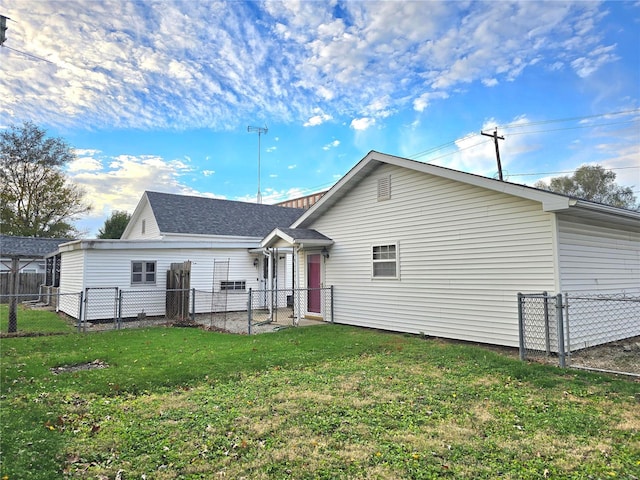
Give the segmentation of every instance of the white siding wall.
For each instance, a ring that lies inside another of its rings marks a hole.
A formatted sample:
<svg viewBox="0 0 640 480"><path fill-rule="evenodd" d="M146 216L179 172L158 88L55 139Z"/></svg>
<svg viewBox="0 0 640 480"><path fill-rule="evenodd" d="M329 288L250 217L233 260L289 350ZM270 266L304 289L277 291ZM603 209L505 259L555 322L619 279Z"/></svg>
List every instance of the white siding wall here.
<svg viewBox="0 0 640 480"><path fill-rule="evenodd" d="M561 277L561 291L566 292L589 292L593 293L626 291L640 293L640 227L634 231L630 228L626 230L614 229L582 219L559 216L558 222L559 238L559 258Z"/></svg>
<svg viewBox="0 0 640 480"><path fill-rule="evenodd" d="M330 257L325 264L325 285L335 285L335 321L355 325L512 346L518 346L517 292L554 291L554 271L551 215L543 212L539 203L385 164L366 178L311 227L335 240ZM399 280L371 279L371 246L399 242ZM377 179L391 174L391 200L377 202Z"/></svg>
<svg viewBox="0 0 640 480"><path fill-rule="evenodd" d="M148 202L145 202L145 204L141 211L139 216L135 219L135 223L133 224L128 236L122 238L125 239L151 239L160 238L160 231L150 206ZM142 233L142 224L144 220L145 234Z"/></svg>
<svg viewBox="0 0 640 480"><path fill-rule="evenodd" d="M125 249L104 250L96 249L67 252L63 253L63 271L78 258L84 258L84 271L86 275L83 283L76 278L62 276L61 283L66 291L79 292L86 288L103 290L89 291L89 307L87 311L87 320L110 318L115 307L112 292L117 288L124 291L123 304L123 317L135 316L143 311L147 316L164 314L165 305L166 271L170 269L171 263L180 263L188 260L192 261L191 274L191 288L196 288L196 312L210 312L212 303L211 294L213 287L218 293L222 278L216 279L214 288L213 268L215 259L220 261L229 260L229 269L228 280L246 281L247 291L229 292L227 299L227 311L246 310L248 288L259 289L258 271L253 264L254 256L249 255L246 249L174 249L129 250ZM156 261L156 285L131 285L131 261ZM73 271L81 274L83 270L82 266L74 264ZM91 305L91 295L93 299L93 309Z"/></svg>
<svg viewBox="0 0 640 480"><path fill-rule="evenodd" d="M81 250L75 250L68 252L64 252L61 256L60 287L59 292L61 295L59 300L58 309L72 317L77 319L80 312L80 297L79 293L83 291L84 277L85 252Z"/></svg>
<svg viewBox="0 0 640 480"><path fill-rule="evenodd" d="M640 335L640 303L628 301L610 301L589 299L589 294L619 294L640 295L640 229L615 229L582 219L560 216L558 221L559 257L562 292L570 292L569 309L570 348L574 350Z"/></svg>

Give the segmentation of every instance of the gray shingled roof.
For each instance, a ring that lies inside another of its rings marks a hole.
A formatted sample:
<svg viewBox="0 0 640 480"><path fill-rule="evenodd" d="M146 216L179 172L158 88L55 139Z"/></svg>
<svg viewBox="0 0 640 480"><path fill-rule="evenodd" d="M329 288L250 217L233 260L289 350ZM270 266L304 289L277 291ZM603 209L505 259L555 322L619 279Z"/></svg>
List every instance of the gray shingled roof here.
<svg viewBox="0 0 640 480"><path fill-rule="evenodd" d="M55 252L60 244L73 240L71 239L27 237L0 235L0 258L27 258L27 259L42 258L51 253Z"/></svg>
<svg viewBox="0 0 640 480"><path fill-rule="evenodd" d="M279 228L280 231L294 239L298 241L303 240L331 240L330 238L317 231L312 229L294 228Z"/></svg>
<svg viewBox="0 0 640 480"><path fill-rule="evenodd" d="M278 227L288 227L303 214L305 210L292 208L200 197L179 195L147 191L146 193L161 233L168 233L263 237Z"/></svg>

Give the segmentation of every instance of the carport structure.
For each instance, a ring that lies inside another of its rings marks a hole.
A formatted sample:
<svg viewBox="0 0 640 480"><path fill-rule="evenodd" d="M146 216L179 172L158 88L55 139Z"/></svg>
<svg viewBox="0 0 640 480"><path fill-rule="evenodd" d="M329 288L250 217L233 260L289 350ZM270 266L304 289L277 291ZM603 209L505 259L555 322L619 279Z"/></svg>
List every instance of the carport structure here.
<svg viewBox="0 0 640 480"><path fill-rule="evenodd" d="M22 268L35 261L44 259L50 256L56 252L59 245L69 241L69 239L28 237L0 235L0 260L2 264L8 268L9 276L9 295L10 299L9 306L8 332L13 333L17 331L17 305L19 278L19 273ZM56 262L48 262L48 264L52 264Z"/></svg>

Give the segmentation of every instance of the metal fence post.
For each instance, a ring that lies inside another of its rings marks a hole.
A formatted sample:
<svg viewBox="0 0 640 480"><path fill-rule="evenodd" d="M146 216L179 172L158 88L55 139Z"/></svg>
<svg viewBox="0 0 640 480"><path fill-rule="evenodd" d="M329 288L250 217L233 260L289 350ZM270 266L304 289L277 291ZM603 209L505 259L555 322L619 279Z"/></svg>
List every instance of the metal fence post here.
<svg viewBox="0 0 640 480"><path fill-rule="evenodd" d="M84 301L83 317L82 326L82 330L85 334L86 333L87 311L88 313L89 305L89 296L88 291L89 293L89 289L88 286L85 290Z"/></svg>
<svg viewBox="0 0 640 480"><path fill-rule="evenodd" d="M549 315L548 292L544 290L543 295L544 316L545 332L545 340L546 354L549 356L551 353L550 328Z"/></svg>
<svg viewBox="0 0 640 480"><path fill-rule="evenodd" d="M525 331L524 326L524 310L523 308L524 296L521 292L517 294L518 304L518 316L519 338L519 356L521 361L526 360L525 343L524 335Z"/></svg>
<svg viewBox="0 0 640 480"><path fill-rule="evenodd" d="M565 301L564 305L565 313L565 333L567 341L566 340L567 349L566 354L567 358L567 362L570 366L571 360L571 339L570 332L569 309L570 311L569 302L569 294L565 292Z"/></svg>
<svg viewBox="0 0 640 480"><path fill-rule="evenodd" d="M557 327L558 347L558 351L559 365L562 369L566 367L565 354L565 343L563 323L563 302L562 295L560 292L556 297L556 315Z"/></svg>
<svg viewBox="0 0 640 480"><path fill-rule="evenodd" d="M117 329L121 329L122 325L122 310L123 296L123 292L121 289L118 294L118 303L117 307L118 311L117 318Z"/></svg>
<svg viewBox="0 0 640 480"><path fill-rule="evenodd" d="M192 295L192 302L191 321L195 323L196 305L195 295L196 290L197 289L193 288L191 289Z"/></svg>
<svg viewBox="0 0 640 480"><path fill-rule="evenodd" d="M80 291L79 298L78 317L78 321L77 326L78 334L81 330L81 326L83 313L84 297L84 291Z"/></svg>
<svg viewBox="0 0 640 480"><path fill-rule="evenodd" d="M331 321L331 323L334 323L334 287L332 284L330 287L330 296L331 294L330 301Z"/></svg>
<svg viewBox="0 0 640 480"><path fill-rule="evenodd" d="M249 288L248 295L247 312L248 310L248 334L251 335L252 312L252 288Z"/></svg>

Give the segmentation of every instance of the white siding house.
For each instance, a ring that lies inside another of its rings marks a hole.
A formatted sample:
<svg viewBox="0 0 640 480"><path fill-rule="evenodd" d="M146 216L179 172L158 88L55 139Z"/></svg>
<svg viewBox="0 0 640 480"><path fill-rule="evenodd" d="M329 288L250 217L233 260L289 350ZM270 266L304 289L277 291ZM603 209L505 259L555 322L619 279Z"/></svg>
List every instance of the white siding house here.
<svg viewBox="0 0 640 480"><path fill-rule="evenodd" d="M517 292L600 291L624 291L640 293L640 213L568 198L564 196L375 152L371 152L286 231L274 231L261 242L264 248L289 243L297 250L298 286L306 286L307 257L328 247L327 255L322 256L319 283L334 286L334 321L347 324L471 341L512 346L518 346ZM295 241L296 232L315 231L325 239L324 243L305 242L311 235L303 234Z"/></svg>
<svg viewBox="0 0 640 480"><path fill-rule="evenodd" d="M142 313L149 316L164 315L166 304L167 274L172 264L190 262L190 288L195 290L195 313L211 312L213 307L212 295L224 295L226 311L246 310L248 289L264 289L272 285L291 286L291 259L284 255L277 260L277 277L273 277L263 265L269 260L258 247L264 235L277 226L289 226L303 211L297 209L224 200L149 192L145 192L120 240L79 240L60 245L61 264L60 289L61 296L59 309L75 318L79 316L78 295L71 294L83 292L86 306L81 317L86 320L113 319L118 295L122 297L119 309L122 318L132 318Z"/></svg>

